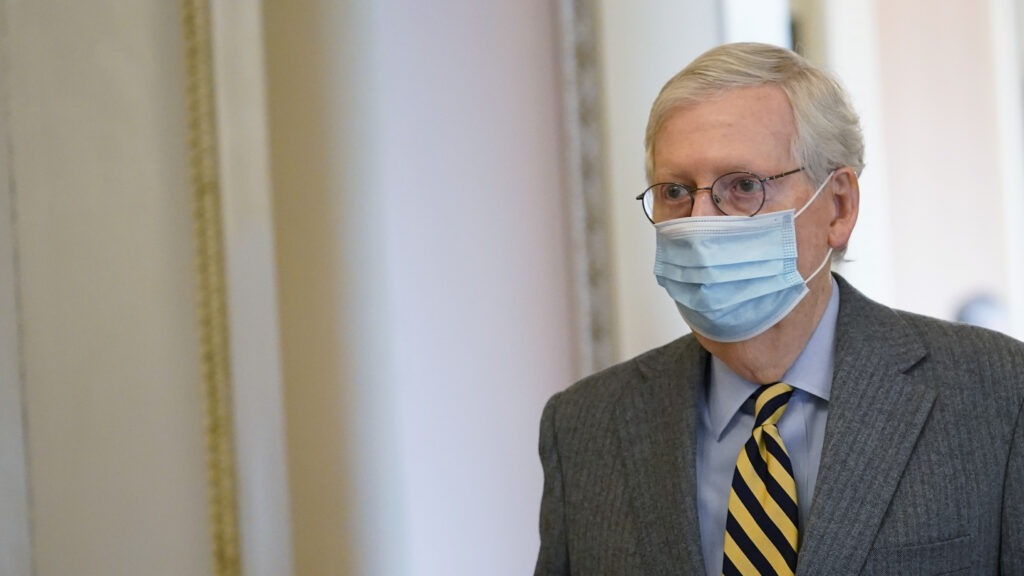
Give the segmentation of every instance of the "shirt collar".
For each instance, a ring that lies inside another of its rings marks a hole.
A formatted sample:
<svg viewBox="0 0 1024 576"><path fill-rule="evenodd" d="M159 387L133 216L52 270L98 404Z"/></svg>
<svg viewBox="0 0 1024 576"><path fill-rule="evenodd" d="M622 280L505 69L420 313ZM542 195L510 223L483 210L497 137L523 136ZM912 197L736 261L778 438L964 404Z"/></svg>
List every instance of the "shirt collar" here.
<svg viewBox="0 0 1024 576"><path fill-rule="evenodd" d="M795 361L785 373L782 380L796 389L825 400L829 400L832 378L835 332L839 306L839 291L837 283L833 277L831 296L824 313L807 344ZM719 439L751 394L758 388L758 384L752 383L739 376L717 357L712 356L711 366L707 392L706 415L709 427L715 438Z"/></svg>

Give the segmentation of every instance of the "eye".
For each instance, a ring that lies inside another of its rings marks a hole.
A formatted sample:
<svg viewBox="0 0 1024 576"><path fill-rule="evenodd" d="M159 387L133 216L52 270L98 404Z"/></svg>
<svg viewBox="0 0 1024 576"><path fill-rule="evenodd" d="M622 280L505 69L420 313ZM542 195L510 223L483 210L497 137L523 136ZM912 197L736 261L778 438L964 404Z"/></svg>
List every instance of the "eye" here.
<svg viewBox="0 0 1024 576"><path fill-rule="evenodd" d="M713 190L716 196L733 201L739 201L744 198L749 198L760 197L763 189L761 182L754 174L743 172L737 172L724 175L717 180L713 186Z"/></svg>
<svg viewBox="0 0 1024 576"><path fill-rule="evenodd" d="M742 194L749 194L759 192L760 188L760 182L755 179L747 177L743 177L736 180L731 188L736 192Z"/></svg>
<svg viewBox="0 0 1024 576"><path fill-rule="evenodd" d="M671 183L663 185L663 197L668 201L679 201L688 198L689 192L686 188L678 184Z"/></svg>

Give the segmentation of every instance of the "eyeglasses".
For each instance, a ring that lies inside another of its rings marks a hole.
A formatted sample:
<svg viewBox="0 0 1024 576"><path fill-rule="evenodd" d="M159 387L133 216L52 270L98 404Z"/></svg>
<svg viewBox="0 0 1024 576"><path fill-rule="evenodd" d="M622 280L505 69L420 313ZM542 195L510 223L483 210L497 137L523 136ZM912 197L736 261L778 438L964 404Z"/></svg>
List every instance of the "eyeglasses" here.
<svg viewBox="0 0 1024 576"><path fill-rule="evenodd" d="M701 190L708 190L715 205L722 214L736 216L755 216L765 204L765 182L776 180L804 170L799 168L768 177L761 177L749 172L731 172L718 177L710 187L695 187L671 182L654 184L635 198L641 201L646 216L653 224L655 213L667 220L691 216L696 193Z"/></svg>

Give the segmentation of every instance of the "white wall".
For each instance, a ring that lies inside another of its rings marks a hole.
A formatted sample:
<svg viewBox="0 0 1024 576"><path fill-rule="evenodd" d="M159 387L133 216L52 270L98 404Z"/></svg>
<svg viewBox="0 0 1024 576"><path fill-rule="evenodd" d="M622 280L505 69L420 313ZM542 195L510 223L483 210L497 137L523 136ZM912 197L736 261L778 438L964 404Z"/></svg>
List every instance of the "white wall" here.
<svg viewBox="0 0 1024 576"><path fill-rule="evenodd" d="M536 553L541 474L535 448L540 409L547 396L568 384L573 370L566 219L559 196L562 189L559 79L556 68L558 48L553 4L542 0L489 5L460 0L414 4L394 0L375 3L376 83L373 113L379 132L372 193L384 242L385 282L377 296L385 301L391 382L380 382L392 394L401 472L398 497L406 507L404 527L409 561L407 574L521 574L530 570Z"/></svg>
<svg viewBox="0 0 1024 576"><path fill-rule="evenodd" d="M790 47L792 43L790 8L788 0L721 0L720 9L723 28L722 42L761 42Z"/></svg>
<svg viewBox="0 0 1024 576"><path fill-rule="evenodd" d="M562 197L562 145L555 5L546 1L491 3L449 0L425 4L388 0L365 5L316 2L267 5L271 124L282 297L282 322L297 574L335 574L347 564L360 574L522 574L531 571L538 545L537 527L542 478L536 447L540 411L549 394L570 384L573 368L566 220ZM340 551L315 550L314 545L330 546L336 537Z"/></svg>

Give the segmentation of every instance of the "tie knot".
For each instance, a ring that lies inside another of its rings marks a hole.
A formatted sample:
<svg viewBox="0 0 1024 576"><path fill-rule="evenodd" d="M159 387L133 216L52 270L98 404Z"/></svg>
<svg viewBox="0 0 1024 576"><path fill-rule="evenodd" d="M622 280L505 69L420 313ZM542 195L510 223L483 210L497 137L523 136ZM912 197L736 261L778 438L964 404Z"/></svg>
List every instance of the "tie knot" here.
<svg viewBox="0 0 1024 576"><path fill-rule="evenodd" d="M787 407L788 402L793 392L793 387L781 382L768 385L763 385L751 396L755 401L755 427L762 426L767 424L776 425Z"/></svg>

